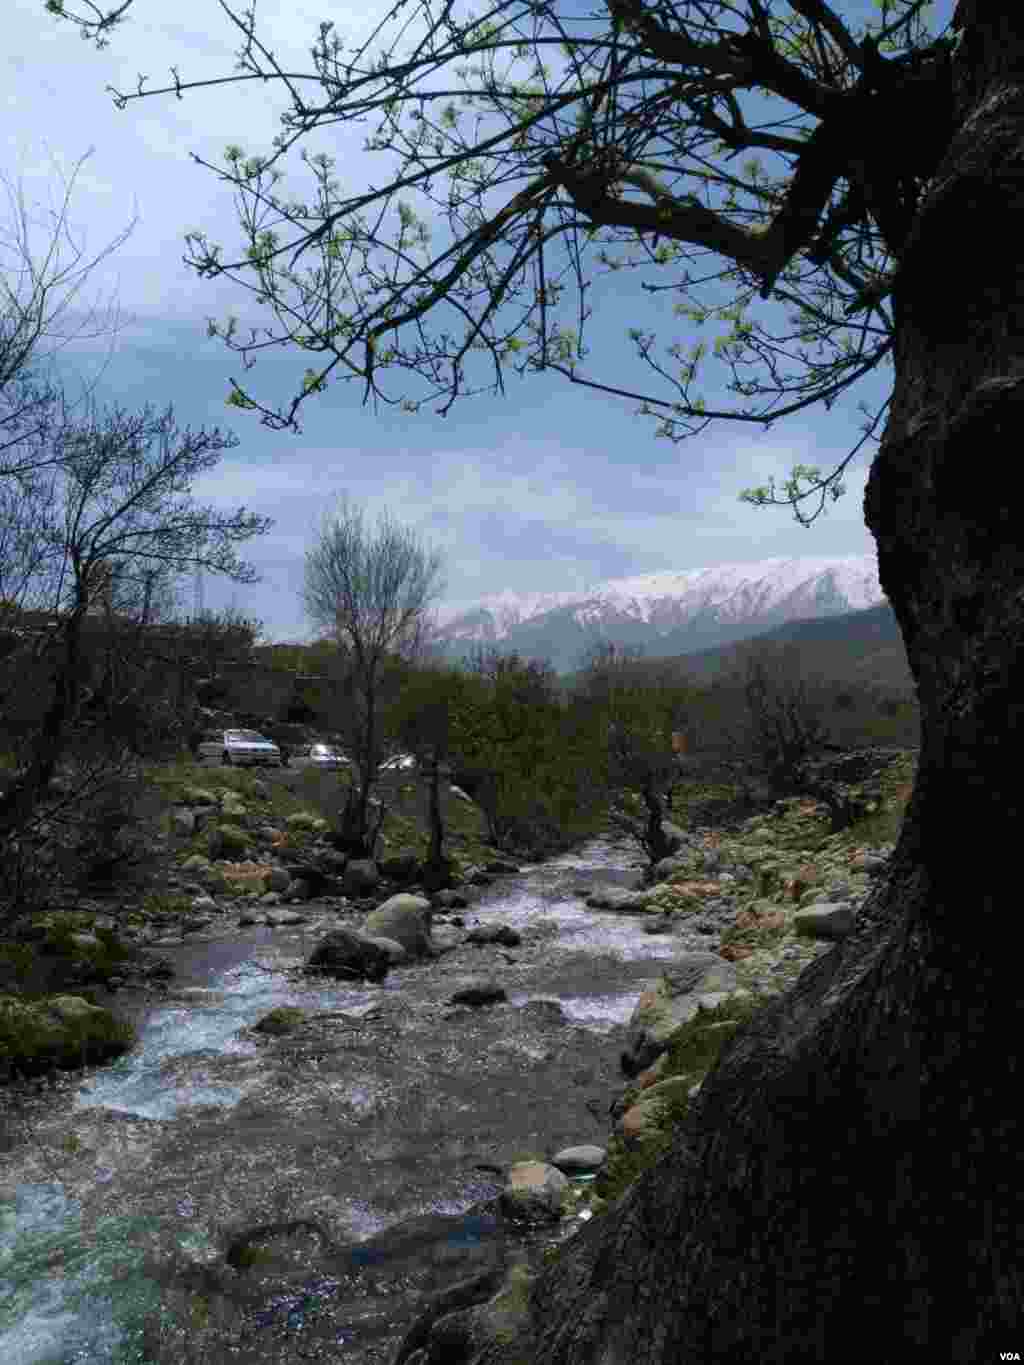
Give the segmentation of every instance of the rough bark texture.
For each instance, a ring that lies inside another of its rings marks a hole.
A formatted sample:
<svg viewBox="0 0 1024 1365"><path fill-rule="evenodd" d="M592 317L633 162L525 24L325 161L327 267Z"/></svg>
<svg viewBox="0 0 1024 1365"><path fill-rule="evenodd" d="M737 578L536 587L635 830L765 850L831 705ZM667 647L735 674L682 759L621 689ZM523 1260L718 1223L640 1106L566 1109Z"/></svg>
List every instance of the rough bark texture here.
<svg viewBox="0 0 1024 1365"><path fill-rule="evenodd" d="M877 542L881 583L900 622L920 701L922 734L918 778L890 871L864 908L855 935L806 970L792 993L762 1010L727 1046L672 1148L609 1215L594 1220L533 1286L530 1315L509 1355L540 1365L761 1365L845 1359L981 1362L1024 1349L1024 1171L1020 1060L1024 1021L1015 930L1024 763L1024 537L1021 533L1019 449L1024 409L1024 6L980 0L954 61L958 130L921 206L905 250L896 297L895 387L889 421L867 485L864 514Z"/></svg>

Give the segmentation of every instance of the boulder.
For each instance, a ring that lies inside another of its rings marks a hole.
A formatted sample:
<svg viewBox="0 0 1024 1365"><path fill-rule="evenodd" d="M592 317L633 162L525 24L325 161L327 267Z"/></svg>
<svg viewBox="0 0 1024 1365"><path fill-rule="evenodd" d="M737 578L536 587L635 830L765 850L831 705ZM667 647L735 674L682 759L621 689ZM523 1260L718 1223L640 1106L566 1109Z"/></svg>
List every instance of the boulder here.
<svg viewBox="0 0 1024 1365"><path fill-rule="evenodd" d="M55 1067L67 1069L100 1062L124 1053L134 1044L135 1036L131 1026L114 1016L111 1011L92 1005L81 997L64 995L30 1001L15 995L0 995L0 1079L7 1073L20 1072L25 1075L35 1075Z"/></svg>
<svg viewBox="0 0 1024 1365"><path fill-rule="evenodd" d="M193 786L187 786L182 789L181 796L183 804L189 806L203 806L212 807L218 804L218 797L209 790Z"/></svg>
<svg viewBox="0 0 1024 1365"><path fill-rule="evenodd" d="M853 932L855 925L855 911L848 905L826 902L819 902L806 909L796 912L792 918L796 932L801 935L822 939L838 940L847 937Z"/></svg>
<svg viewBox="0 0 1024 1365"><path fill-rule="evenodd" d="M363 935L383 937L398 941L412 958L434 957L437 951L431 942L431 905L425 898L407 893L400 893L391 897L367 915L363 925Z"/></svg>
<svg viewBox="0 0 1024 1365"><path fill-rule="evenodd" d="M621 1055L622 1071L630 1077L647 1068L666 1049L670 1035L696 1015L700 1007L713 1008L732 995L748 996L749 992L738 987L735 969L718 954L696 952L681 955L661 976L655 986L641 994L628 1025L627 1048Z"/></svg>
<svg viewBox="0 0 1024 1365"><path fill-rule="evenodd" d="M347 862L343 879L343 894L348 897L358 898L367 895L375 889L379 882L379 873L375 862L370 859L355 859Z"/></svg>
<svg viewBox="0 0 1024 1365"><path fill-rule="evenodd" d="M292 880L284 895L289 900L296 900L300 901L310 899L313 894L312 888L309 881L301 877Z"/></svg>
<svg viewBox="0 0 1024 1365"><path fill-rule="evenodd" d="M604 1164L606 1157L606 1150L600 1146L588 1144L562 1149L551 1158L551 1163L565 1174L569 1175L595 1172Z"/></svg>
<svg viewBox="0 0 1024 1365"><path fill-rule="evenodd" d="M658 913L658 907L651 904L649 893L642 891L631 891L623 888L609 887L601 887L587 896L586 903L589 908L613 911L619 913L647 913L651 911Z"/></svg>
<svg viewBox="0 0 1024 1365"><path fill-rule="evenodd" d="M390 958L386 950L363 935L342 927L329 932L314 949L306 963L306 970L346 979L365 979L373 981L384 980L390 965Z"/></svg>
<svg viewBox="0 0 1024 1365"><path fill-rule="evenodd" d="M555 1166L542 1161L527 1161L514 1163L509 1171L507 1184L500 1197L500 1206L503 1214L513 1222L522 1223L555 1222L561 1217L565 1194L569 1185L567 1177Z"/></svg>
<svg viewBox="0 0 1024 1365"><path fill-rule="evenodd" d="M396 940L376 935L363 935L366 941L380 946L387 952L391 966L403 965L409 962L410 956L404 946Z"/></svg>

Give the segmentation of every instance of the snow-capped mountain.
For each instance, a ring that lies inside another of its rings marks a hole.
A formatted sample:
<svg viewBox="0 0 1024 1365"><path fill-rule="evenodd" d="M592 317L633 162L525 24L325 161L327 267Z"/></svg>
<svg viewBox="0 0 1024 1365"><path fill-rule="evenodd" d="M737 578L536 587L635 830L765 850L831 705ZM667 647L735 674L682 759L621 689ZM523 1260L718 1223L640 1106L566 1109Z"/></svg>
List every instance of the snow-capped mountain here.
<svg viewBox="0 0 1024 1365"><path fill-rule="evenodd" d="M782 558L609 580L576 592L518 594L510 592L485 597L472 606L451 605L437 609L438 640L449 657L458 658L480 645L533 657L549 657L560 673L576 667L581 653L599 640L643 647L647 656L690 653L742 640L795 620L818 619L871 607L886 601L878 579L876 556Z"/></svg>

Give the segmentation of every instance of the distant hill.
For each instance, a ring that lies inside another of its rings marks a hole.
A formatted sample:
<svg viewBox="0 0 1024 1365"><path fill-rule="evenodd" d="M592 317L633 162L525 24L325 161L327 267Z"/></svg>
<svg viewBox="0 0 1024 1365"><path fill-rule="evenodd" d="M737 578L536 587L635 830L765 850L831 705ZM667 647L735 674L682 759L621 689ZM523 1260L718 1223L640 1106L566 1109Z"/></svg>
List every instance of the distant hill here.
<svg viewBox="0 0 1024 1365"><path fill-rule="evenodd" d="M898 623L891 607L884 602L874 607L821 619L794 621L733 644L676 656L682 669L697 681L708 684L730 671L742 667L744 656L766 641L781 646L794 645L799 649L801 670L804 676L844 681L892 693L913 695L914 685Z"/></svg>

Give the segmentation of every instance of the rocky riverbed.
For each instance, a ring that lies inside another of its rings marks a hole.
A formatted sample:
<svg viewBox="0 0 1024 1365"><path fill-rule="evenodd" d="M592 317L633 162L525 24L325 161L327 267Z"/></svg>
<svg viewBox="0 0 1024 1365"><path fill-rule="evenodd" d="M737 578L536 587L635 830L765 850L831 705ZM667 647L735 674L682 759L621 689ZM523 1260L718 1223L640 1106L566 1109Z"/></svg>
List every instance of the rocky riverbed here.
<svg viewBox="0 0 1024 1365"><path fill-rule="evenodd" d="M120 989L115 1007L137 1027L139 1043L120 1060L64 1079L54 1090L7 1106L0 1197L0 1359L26 1365L63 1362L293 1361L315 1359L389 1365L425 1298L471 1278L494 1288L517 1260L535 1272L547 1249L583 1225L603 1153L642 1137L665 1056L666 1027L692 1011L665 984L705 980L690 969L698 958L730 989L778 992L846 930L889 851L854 835L830 837L824 807L808 801L784 803L728 832L700 828L648 884L634 846L605 839L477 889L468 908L435 915L436 959L392 968L378 985L311 978L301 970L318 941L346 916L344 907L309 899L296 923L241 925L237 904L185 935L166 934L157 952L173 973L160 992ZM881 807L905 800L907 771L895 771ZM553 1218L526 1222L517 1215L533 1201L557 1211ZM473 928L509 930L490 943L471 942ZM261 1031L269 1014L283 1032ZM624 1106L624 1073L634 1081Z"/></svg>
<svg viewBox="0 0 1024 1365"><path fill-rule="evenodd" d="M639 886L642 873L633 850L596 842L579 853L521 873L483 891L468 922L518 925L519 946L459 944L434 961L393 969L380 985L349 985L302 976L301 966L334 917L307 904L304 923L275 929L219 923L159 952L176 972L159 1004L142 993L119 993L118 1008L135 1021L140 1043L124 1058L80 1076L30 1107L23 1134L13 1124L0 1180L2 1278L13 1286L17 1308L0 1326L0 1354L6 1361L184 1359L173 1341L184 1334L217 1361L236 1347L246 1361L291 1360L316 1348L331 1359L384 1363L413 1319L420 1296L573 1231L570 1217L540 1235L512 1232L493 1207L515 1162L607 1140L610 1104L621 1089L618 1059L637 997L673 952L672 941L647 935L638 920L586 910L578 893L600 885ZM483 977L499 981L508 999L482 1007L449 1003L459 990ZM252 1027L282 1005L302 1012L294 1032L274 1037Z"/></svg>

